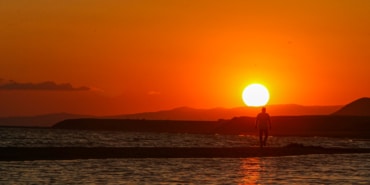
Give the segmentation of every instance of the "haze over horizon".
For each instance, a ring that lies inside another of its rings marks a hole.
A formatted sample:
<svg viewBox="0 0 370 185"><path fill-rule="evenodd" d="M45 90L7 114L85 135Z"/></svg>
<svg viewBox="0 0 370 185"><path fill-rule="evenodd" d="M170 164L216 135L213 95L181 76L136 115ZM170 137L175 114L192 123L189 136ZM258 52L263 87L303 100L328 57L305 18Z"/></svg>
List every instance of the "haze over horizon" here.
<svg viewBox="0 0 370 185"><path fill-rule="evenodd" d="M99 115L112 115L165 110L184 106L203 109L219 107L231 108L245 106L241 97L242 92L246 85L253 83L265 84L271 94L268 105L285 104L312 105L345 105L359 98L370 96L370 43L370 1L363 0L323 1L314 0L252 1L237 0L225 1L200 1L191 0L182 2L169 0L157 1L140 0L136 1L120 1L116 0L98 1L75 0L71 1L21 0L17 1L0 1L0 93L0 116L18 116L65 112L76 114Z"/></svg>

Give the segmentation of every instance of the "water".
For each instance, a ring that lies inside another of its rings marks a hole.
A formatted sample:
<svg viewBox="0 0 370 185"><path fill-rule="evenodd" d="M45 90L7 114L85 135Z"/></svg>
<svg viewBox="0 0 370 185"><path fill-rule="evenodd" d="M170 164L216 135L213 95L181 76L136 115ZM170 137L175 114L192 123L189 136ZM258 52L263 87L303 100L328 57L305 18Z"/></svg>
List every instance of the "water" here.
<svg viewBox="0 0 370 185"><path fill-rule="evenodd" d="M8 161L0 162L0 184L370 184L370 154L337 154L333 155L316 155L252 158L210 158L140 159L106 159L72 160ZM10 146L23 147L63 147L67 146L90 147L131 147L135 146L146 147L226 147L257 146L258 142L256 136L171 134L108 132L80 131L41 129L0 128L0 147ZM348 138L300 137L270 137L269 146L273 147L284 146L292 142L316 146L351 148L370 148L370 142L366 140L356 140Z"/></svg>
<svg viewBox="0 0 370 185"><path fill-rule="evenodd" d="M253 158L237 159L221 159L217 158L197 159L115 159L93 160L47 161L3 162L1 162L0 170L1 178L0 183L9 184L35 183L36 184L81 184L332 184L353 184L355 183L370 184L370 154L343 154L341 155L309 155L305 156Z"/></svg>
<svg viewBox="0 0 370 185"><path fill-rule="evenodd" d="M258 139L256 136L242 135L213 135L191 134L154 133L133 133L127 132L99 131L66 130L50 129L35 129L13 128L0 128L0 147L235 147L258 146ZM370 148L370 140L363 140L347 138L306 137L269 137L268 145L272 147L278 147L285 146L290 143L300 143L309 146L338 147L345 148Z"/></svg>

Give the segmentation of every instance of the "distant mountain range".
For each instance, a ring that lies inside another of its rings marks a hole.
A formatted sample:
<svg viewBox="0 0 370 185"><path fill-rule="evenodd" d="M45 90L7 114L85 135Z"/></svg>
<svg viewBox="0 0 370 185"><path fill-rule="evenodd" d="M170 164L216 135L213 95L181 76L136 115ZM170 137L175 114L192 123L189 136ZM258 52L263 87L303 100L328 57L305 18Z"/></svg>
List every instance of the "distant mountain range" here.
<svg viewBox="0 0 370 185"><path fill-rule="evenodd" d="M261 108L249 107L242 107L226 109L227 108L202 109L198 109L187 107L182 107L173 109L155 112L147 112L134 114L122 115L108 117L108 118L119 119L138 119L161 120L200 120L205 121L212 120L227 119L231 119L234 117L248 116L252 117L257 115L261 110ZM267 110L270 115L275 116L292 115L296 116L303 115L328 115L334 112L339 110L342 106L305 106L290 104L286 105L271 105L267 107Z"/></svg>
<svg viewBox="0 0 370 185"><path fill-rule="evenodd" d="M242 107L226 109L227 108L201 109L196 109L188 107L180 107L175 109L152 112L147 112L134 114L120 115L105 117L100 117L100 118L111 119L136 119L159 120L188 120L209 121L213 121L223 119L231 119L235 117L244 117L242 116L252 117L256 116L260 110L260 108L246 107ZM312 115L342 115L365 116L370 116L370 98L361 98L343 106L304 106L291 104L285 105L270 105L266 107L271 116L289 116ZM49 127L63 120L69 119L86 118L98 118L97 116L82 115L78 115L63 113L53 114L25 117L6 117L0 118L0 126L16 126Z"/></svg>
<svg viewBox="0 0 370 185"><path fill-rule="evenodd" d="M94 116L80 115L64 113L58 113L56 114L50 114L34 116L13 117L4 117L0 118L0 126L23 127L49 127L60 121L68 119L87 118L94 118Z"/></svg>

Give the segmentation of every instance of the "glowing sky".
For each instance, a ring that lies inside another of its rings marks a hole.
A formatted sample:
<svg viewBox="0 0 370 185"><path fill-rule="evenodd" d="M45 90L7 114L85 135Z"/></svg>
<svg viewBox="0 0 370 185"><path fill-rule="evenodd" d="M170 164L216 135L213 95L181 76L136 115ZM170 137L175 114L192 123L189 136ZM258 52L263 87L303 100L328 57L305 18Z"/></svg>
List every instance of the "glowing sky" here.
<svg viewBox="0 0 370 185"><path fill-rule="evenodd" d="M245 86L251 83L263 83L270 91L270 104L336 105L345 104L358 98L370 95L370 0L338 0L266 1L230 0L226 1L204 0L175 1L171 0L137 0L133 1L119 0L65 0L61 1L45 0L0 0L0 84L16 84L18 89L4 87L0 89L0 116L9 115L24 115L61 112L104 115L158 110L184 106L199 108L228 107L244 106L241 95ZM33 86L40 87L45 81L50 81L48 88L32 90ZM57 89L64 84L68 84L69 90ZM71 88L89 87L83 90L71 90ZM29 88L22 88L27 82Z"/></svg>

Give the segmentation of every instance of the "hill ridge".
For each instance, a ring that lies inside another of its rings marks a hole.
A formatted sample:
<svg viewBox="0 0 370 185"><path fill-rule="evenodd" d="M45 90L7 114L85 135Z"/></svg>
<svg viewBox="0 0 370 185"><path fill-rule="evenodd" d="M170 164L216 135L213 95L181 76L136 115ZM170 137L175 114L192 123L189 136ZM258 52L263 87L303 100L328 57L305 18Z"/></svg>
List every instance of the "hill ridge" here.
<svg viewBox="0 0 370 185"><path fill-rule="evenodd" d="M361 116L370 116L370 98L368 97L362 97L344 106L340 109L332 114L333 115L344 115Z"/></svg>

